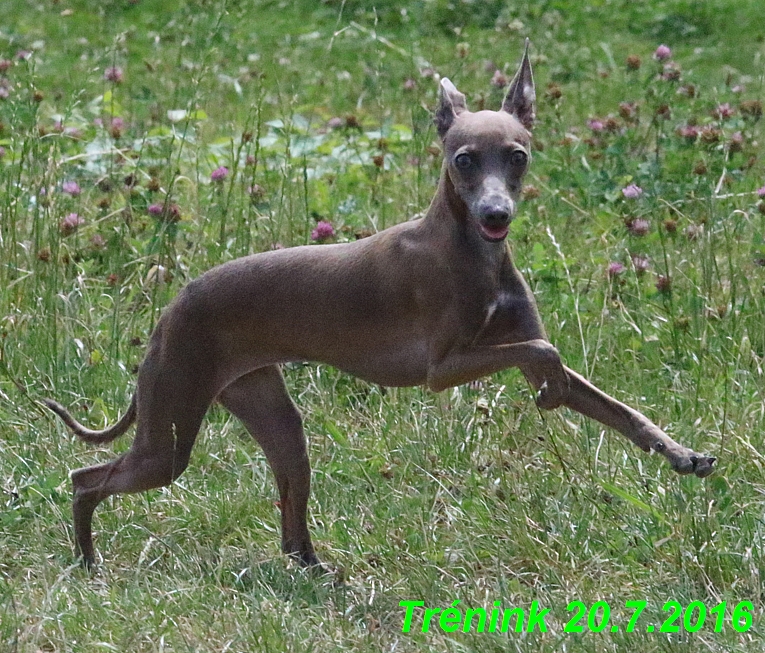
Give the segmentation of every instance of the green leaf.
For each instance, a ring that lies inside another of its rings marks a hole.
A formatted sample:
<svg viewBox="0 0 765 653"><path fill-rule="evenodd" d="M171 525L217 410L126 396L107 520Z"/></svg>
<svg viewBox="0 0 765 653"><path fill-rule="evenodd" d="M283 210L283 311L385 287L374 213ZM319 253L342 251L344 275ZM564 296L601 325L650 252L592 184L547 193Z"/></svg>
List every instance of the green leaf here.
<svg viewBox="0 0 765 653"><path fill-rule="evenodd" d="M663 513L654 508L615 485L605 481L601 481L601 486L610 493L624 500L643 511L651 515L664 524L667 524L667 520Z"/></svg>
<svg viewBox="0 0 765 653"><path fill-rule="evenodd" d="M327 419L324 423L325 428L335 442L342 445L346 445L348 442L347 436L332 422Z"/></svg>

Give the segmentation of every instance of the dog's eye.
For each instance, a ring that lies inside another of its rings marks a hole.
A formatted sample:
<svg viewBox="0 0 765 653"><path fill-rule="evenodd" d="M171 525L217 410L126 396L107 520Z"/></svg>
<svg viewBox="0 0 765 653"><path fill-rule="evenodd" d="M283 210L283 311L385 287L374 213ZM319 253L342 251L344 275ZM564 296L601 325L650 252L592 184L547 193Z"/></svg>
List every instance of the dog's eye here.
<svg viewBox="0 0 765 653"><path fill-rule="evenodd" d="M469 168L472 164L472 158L466 153L460 153L455 159L455 164L457 168L464 170Z"/></svg>
<svg viewBox="0 0 765 653"><path fill-rule="evenodd" d="M528 160L528 156L524 151L520 150L516 150L511 153L510 160L511 165L519 167L525 166Z"/></svg>

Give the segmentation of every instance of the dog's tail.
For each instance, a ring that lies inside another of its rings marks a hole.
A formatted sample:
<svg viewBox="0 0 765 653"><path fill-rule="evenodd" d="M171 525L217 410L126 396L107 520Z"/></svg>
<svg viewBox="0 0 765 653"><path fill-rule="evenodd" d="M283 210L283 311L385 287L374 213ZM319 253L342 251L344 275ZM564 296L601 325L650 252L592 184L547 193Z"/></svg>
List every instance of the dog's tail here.
<svg viewBox="0 0 765 653"><path fill-rule="evenodd" d="M110 442L125 433L135 420L137 409L137 402L135 393L132 398L131 403L127 411L116 424L103 430L98 431L89 429L76 421L62 405L50 399L42 399L43 403L51 410L56 413L71 431L78 437L83 440L92 444L102 444Z"/></svg>

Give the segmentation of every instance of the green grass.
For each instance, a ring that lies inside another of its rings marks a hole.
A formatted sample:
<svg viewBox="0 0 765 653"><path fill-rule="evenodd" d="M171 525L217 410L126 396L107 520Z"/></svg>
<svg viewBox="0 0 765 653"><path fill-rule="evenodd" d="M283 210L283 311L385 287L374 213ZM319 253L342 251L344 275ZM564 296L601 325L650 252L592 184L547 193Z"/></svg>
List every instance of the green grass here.
<svg viewBox="0 0 765 653"><path fill-rule="evenodd" d="M0 82L9 97L0 100L0 485L0 651L676 651L762 651L764 561L765 207L754 192L765 184L762 122L754 115L765 86L762 12L755 1L535 2L339 2L24 2L0 4L0 58L14 61ZM310 524L319 556L342 571L340 585L293 567L280 555L277 493L264 457L239 424L220 408L210 412L187 472L172 488L107 500L95 515L100 568L90 576L73 563L68 471L116 455L78 442L34 400L54 395L94 426L112 422L126 408L147 339L162 309L184 284L211 266L246 253L308 242L318 219L330 220L340 241L391 225L427 208L441 166L432 120L437 85L425 68L454 80L473 106L497 107L502 91L490 84L495 70L513 74L526 36L531 36L539 102L535 152L524 203L511 235L514 256L537 295L545 326L566 361L611 394L646 413L686 445L719 457L717 474L706 480L676 477L658 456L644 456L621 437L568 411L540 414L516 371L436 395L419 388L384 390L320 366L288 366L285 378L305 418L314 473ZM547 633L402 632L405 600L445 609L458 599L462 609L540 605L551 609ZM683 605L752 602L754 619L747 631L715 630L711 615L698 633L647 633L644 626L663 622L668 599ZM619 633L563 633L574 601L608 601ZM663 68L650 57L661 42L671 46L682 75L678 82L656 79ZM627 601L648 601L635 633L626 633ZM620 190L633 182L645 190L642 198L626 201ZM695 142L676 133L687 124L706 130ZM621 102L637 102L636 116L620 117ZM103 79L110 65L122 69L121 83ZM61 223L73 212L85 221L72 230ZM222 183L209 181L218 166L230 168ZM627 71L626 56L639 55L640 70ZM725 102L735 111L729 118L712 115ZM77 196L62 191L65 181L77 181ZM595 118L614 130L593 131Z"/></svg>

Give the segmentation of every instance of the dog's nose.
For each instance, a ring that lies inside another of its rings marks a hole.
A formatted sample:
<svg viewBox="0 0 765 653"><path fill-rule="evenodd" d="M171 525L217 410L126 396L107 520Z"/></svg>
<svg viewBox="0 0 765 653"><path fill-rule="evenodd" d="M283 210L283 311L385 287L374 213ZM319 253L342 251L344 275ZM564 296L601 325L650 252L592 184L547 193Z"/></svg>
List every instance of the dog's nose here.
<svg viewBox="0 0 765 653"><path fill-rule="evenodd" d="M506 226L512 218L515 212L515 204L513 200L506 191L506 189L497 187L500 182L490 183L493 179L489 179L484 183L483 192L475 199L477 200L472 207L471 214L485 224L495 226Z"/></svg>
<svg viewBox="0 0 765 653"><path fill-rule="evenodd" d="M495 225L502 225L507 223L511 217L509 209L506 207L493 206L495 207L488 207L483 216L485 223Z"/></svg>
<svg viewBox="0 0 765 653"><path fill-rule="evenodd" d="M479 204L478 217L487 224L494 225L506 225L510 220L514 213L514 208L513 203L509 198L498 196L489 197Z"/></svg>

